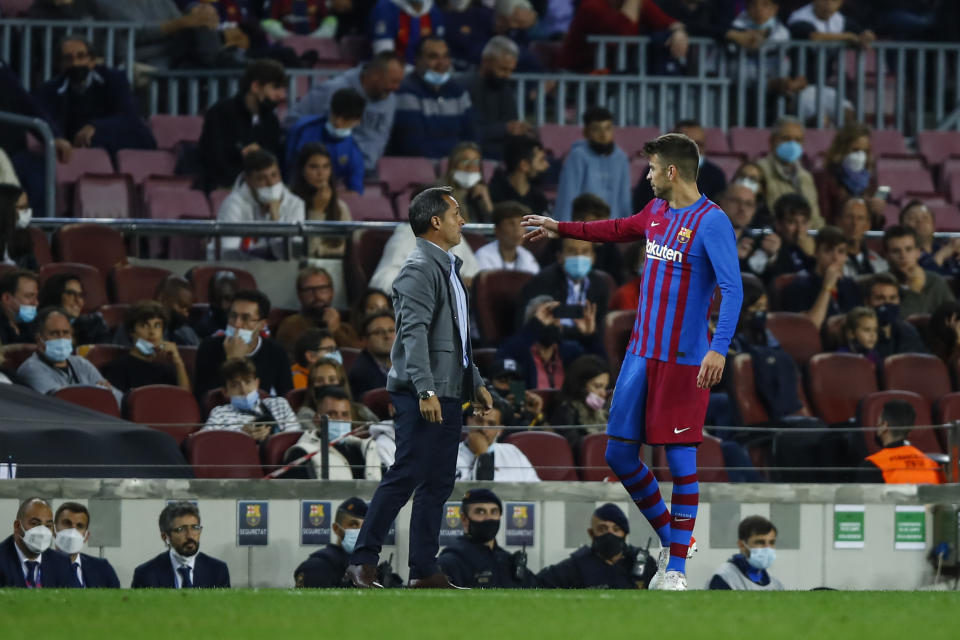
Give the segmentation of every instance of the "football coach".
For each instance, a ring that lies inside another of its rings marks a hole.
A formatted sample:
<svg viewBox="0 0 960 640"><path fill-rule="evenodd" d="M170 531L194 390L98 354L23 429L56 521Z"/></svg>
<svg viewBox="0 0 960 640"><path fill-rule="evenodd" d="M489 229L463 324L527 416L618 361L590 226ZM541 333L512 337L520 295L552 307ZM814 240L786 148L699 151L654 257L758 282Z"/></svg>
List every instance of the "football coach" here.
<svg viewBox="0 0 960 640"><path fill-rule="evenodd" d="M378 588L376 568L383 541L401 508L415 492L410 523L409 586L417 588L453 588L436 563L444 502L453 490L464 402L472 401L475 412L484 413L492 409L492 400L472 359L467 293L459 274L462 261L450 252L462 239L463 216L450 188L429 188L417 195L410 204L409 221L416 238L416 248L408 257L393 284L392 295L396 315L397 337L393 346L387 384L395 411L396 457L373 496L345 576L357 587Z"/></svg>

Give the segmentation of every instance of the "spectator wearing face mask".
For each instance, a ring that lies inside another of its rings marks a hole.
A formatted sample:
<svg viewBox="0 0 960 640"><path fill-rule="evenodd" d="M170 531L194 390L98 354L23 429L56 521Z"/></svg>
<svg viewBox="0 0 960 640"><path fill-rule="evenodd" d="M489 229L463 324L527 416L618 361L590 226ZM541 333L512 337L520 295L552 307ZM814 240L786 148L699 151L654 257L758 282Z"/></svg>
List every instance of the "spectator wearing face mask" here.
<svg viewBox="0 0 960 640"><path fill-rule="evenodd" d="M38 270L39 266L34 253L33 241L29 227L32 220L32 209L26 192L17 184L2 183L0 187L0 263L34 271Z"/></svg>
<svg viewBox="0 0 960 640"><path fill-rule="evenodd" d="M354 422L376 422L380 419L371 409L362 403L354 400L354 396L346 373L341 362L331 357L332 353L317 360L310 368L308 374L307 392L303 404L297 412L297 417L301 424L308 425L314 424L318 415L318 408L323 399L318 392L322 389L328 387L338 387L345 392L350 402L350 419Z"/></svg>
<svg viewBox="0 0 960 640"><path fill-rule="evenodd" d="M302 430L300 424L290 406L283 397L260 397L260 381L257 375L255 366L246 358L236 358L225 361L220 368L220 374L224 381L224 393L229 399L229 403L213 408L203 428L204 431L217 430L236 431L246 433L259 443L276 433Z"/></svg>
<svg viewBox="0 0 960 640"><path fill-rule="evenodd" d="M583 114L584 135L585 139L574 143L565 158L560 177L553 217L561 221L570 221L572 217L572 205L574 198L583 193L592 193L604 200L610 206L612 218L624 218L632 214L630 187L629 158L614 142L613 114L604 107L594 106L587 109Z"/></svg>
<svg viewBox="0 0 960 640"><path fill-rule="evenodd" d="M866 307L856 307L846 314L843 330L844 343L836 351L858 354L865 357L876 365L881 364L881 359L876 350L878 331L877 316L873 309Z"/></svg>
<svg viewBox="0 0 960 640"><path fill-rule="evenodd" d="M126 334L132 345L128 353L113 360L104 366L104 376L116 388L125 393L142 386L158 384L177 386L187 391L191 391L191 382L176 344L164 338L167 312L157 301L142 301L131 306L127 312L124 324Z"/></svg>
<svg viewBox="0 0 960 640"><path fill-rule="evenodd" d="M82 552L90 537L90 514L87 506L74 502L64 502L58 508L54 516L55 530L55 542L57 549L68 556L74 573L81 588L120 588L119 578L108 560L90 555Z"/></svg>
<svg viewBox="0 0 960 640"><path fill-rule="evenodd" d="M497 441L503 431L504 416L512 413L501 398L495 396L494 409L484 416L473 415L466 417L466 424L469 428L466 439L459 446L457 461L457 479L463 481L530 482L538 482L539 478L531 463L521 450L514 445Z"/></svg>
<svg viewBox="0 0 960 640"><path fill-rule="evenodd" d="M549 419L550 425L563 426L583 426L577 429L564 429L559 432L571 443L572 450L578 450L581 441L586 435L605 432L609 413L608 390L611 386L610 369L605 361L594 355L584 355L572 362L566 372L561 391L562 403L554 409Z"/></svg>
<svg viewBox="0 0 960 640"><path fill-rule="evenodd" d="M526 305L521 329L515 334L505 339L497 350L497 358L513 359L526 373L526 385L528 389L559 389L563 384L565 376L565 367L578 357L583 354L583 347L576 341L562 339L560 320L552 314L562 304L548 295L539 295L532 298Z"/></svg>
<svg viewBox="0 0 960 640"><path fill-rule="evenodd" d="M511 554L497 545L496 536L500 528L502 516L502 503L495 493L488 489L471 489L465 493L461 505L461 520L463 535L441 551L437 559L441 570L453 584L470 588L528 588L536 586L535 576L525 568L525 558L521 558L520 553Z"/></svg>
<svg viewBox="0 0 960 640"><path fill-rule="evenodd" d="M838 131L826 153L824 169L815 174L820 210L825 220L831 224L837 224L847 201L852 198L862 199L868 207L868 226L882 226L885 205L885 201L876 197L877 183L875 159L872 153L869 127L856 122L850 122Z"/></svg>
<svg viewBox="0 0 960 640"><path fill-rule="evenodd" d="M488 223L492 221L493 205L482 171L482 156L480 147L474 142L461 142L454 147L449 156L446 174L439 180L435 186L452 187L451 195L459 203L463 217L473 223Z"/></svg>
<svg viewBox="0 0 960 640"><path fill-rule="evenodd" d="M18 507L12 535L0 542L0 588L75 588L79 586L70 565L69 556L51 548L54 526L53 512L48 502L42 498L32 497L23 501Z"/></svg>
<svg viewBox="0 0 960 640"><path fill-rule="evenodd" d="M775 553L777 530L773 523L761 516L748 516L738 525L738 539L737 544L739 551L718 569L708 582L706 588L712 590L782 591L784 588L781 582L769 574L768 570L775 561Z"/></svg>
<svg viewBox="0 0 960 640"><path fill-rule="evenodd" d="M764 175L766 186L766 200L768 208L772 210L778 198L787 193L798 193L806 199L811 206L810 228L817 229L823 226L824 221L820 211L818 195L813 177L800 163L803 153L803 145L805 133L802 123L794 118L785 116L778 120L771 132L770 139L770 153L757 161Z"/></svg>
<svg viewBox="0 0 960 640"><path fill-rule="evenodd" d="M0 344L5 345L17 343L29 343L34 341L34 333L33 322L37 315L38 295L38 278L34 272L22 269L14 269L0 275L0 305L2 305L3 315L0 319Z"/></svg>
<svg viewBox="0 0 960 640"><path fill-rule="evenodd" d="M881 359L899 353L925 353L927 349L916 328L911 324L903 320L900 313L901 287L895 276L889 273L879 273L870 278L866 291L866 304L876 313L878 330L875 348Z"/></svg>
<svg viewBox="0 0 960 640"><path fill-rule="evenodd" d="M629 589L646 588L649 580L656 572L656 561L639 549L628 544L626 539L630 532L629 522L623 511L613 503L607 503L594 510L587 532L591 541L591 545L581 547L560 563L546 567L537 575L537 587L544 588L586 589Z"/></svg>
<svg viewBox="0 0 960 640"><path fill-rule="evenodd" d="M349 562L349 555L353 552L360 529L367 512L367 504L357 496L346 499L337 509L331 529L336 539L321 549L314 552L294 570L295 586L299 588L352 588L352 582L343 578Z"/></svg>

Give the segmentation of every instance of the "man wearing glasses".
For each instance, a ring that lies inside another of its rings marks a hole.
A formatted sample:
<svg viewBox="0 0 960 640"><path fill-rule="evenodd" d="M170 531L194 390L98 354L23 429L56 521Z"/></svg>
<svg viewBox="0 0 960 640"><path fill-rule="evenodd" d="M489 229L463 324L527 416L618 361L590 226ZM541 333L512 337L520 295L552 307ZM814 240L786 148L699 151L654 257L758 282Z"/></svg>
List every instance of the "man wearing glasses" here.
<svg viewBox="0 0 960 640"><path fill-rule="evenodd" d="M296 283L298 299L301 305L300 312L283 319L277 330L277 340L289 354L293 354L295 343L308 329L318 328L327 330L340 347L361 347L361 342L354 327L342 321L338 310L332 306L334 291L332 276L324 269L316 267L306 267L299 272Z"/></svg>
<svg viewBox="0 0 960 640"><path fill-rule="evenodd" d="M168 503L159 516L160 537L168 547L168 551L160 554L135 569L131 588L230 588L229 570L224 562L199 552L199 547L202 528L198 507L190 501L176 501Z"/></svg>
<svg viewBox="0 0 960 640"><path fill-rule="evenodd" d="M206 393L224 385L219 367L229 358L250 358L254 365L263 390L272 396L283 396L293 388L291 368L287 354L278 343L262 334L266 327L270 308L270 301L264 293L256 290L241 290L236 293L227 316L227 326L202 342L198 348L194 391L199 401L204 402Z"/></svg>
<svg viewBox="0 0 960 640"><path fill-rule="evenodd" d="M348 374L351 390L358 399L368 390L385 387L387 382L387 375L391 367L391 352L396 336L396 324L393 312L382 310L369 315L362 321L365 345L363 350L356 359Z"/></svg>

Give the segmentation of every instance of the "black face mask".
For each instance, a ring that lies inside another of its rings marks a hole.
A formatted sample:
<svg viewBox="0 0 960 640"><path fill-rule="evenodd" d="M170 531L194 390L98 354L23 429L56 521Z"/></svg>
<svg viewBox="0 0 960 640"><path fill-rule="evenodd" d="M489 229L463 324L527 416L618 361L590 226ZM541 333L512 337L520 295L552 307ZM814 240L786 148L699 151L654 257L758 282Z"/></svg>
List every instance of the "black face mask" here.
<svg viewBox="0 0 960 640"><path fill-rule="evenodd" d="M605 560L610 560L623 552L625 547L625 538L618 536L613 533L608 533L594 537L592 542L591 549L594 554Z"/></svg>
<svg viewBox="0 0 960 640"><path fill-rule="evenodd" d="M599 155L609 155L613 152L614 148L614 143L612 142L604 144L598 143L588 139L588 144L590 148L594 152Z"/></svg>
<svg viewBox="0 0 960 640"><path fill-rule="evenodd" d="M537 333L537 342L544 347L550 347L558 343L560 339L560 327L555 325L544 325L538 321L535 321L538 328Z"/></svg>
<svg viewBox="0 0 960 640"><path fill-rule="evenodd" d="M469 519L469 530L466 535L470 540L481 545L495 539L500 527L500 519L491 519L480 521Z"/></svg>
<svg viewBox="0 0 960 640"><path fill-rule="evenodd" d="M259 111L261 115L273 113L279 103L269 98L263 98L259 103Z"/></svg>
<svg viewBox="0 0 960 640"><path fill-rule="evenodd" d="M85 83L91 70L89 66L83 65L69 66L65 72L70 83L78 85Z"/></svg>

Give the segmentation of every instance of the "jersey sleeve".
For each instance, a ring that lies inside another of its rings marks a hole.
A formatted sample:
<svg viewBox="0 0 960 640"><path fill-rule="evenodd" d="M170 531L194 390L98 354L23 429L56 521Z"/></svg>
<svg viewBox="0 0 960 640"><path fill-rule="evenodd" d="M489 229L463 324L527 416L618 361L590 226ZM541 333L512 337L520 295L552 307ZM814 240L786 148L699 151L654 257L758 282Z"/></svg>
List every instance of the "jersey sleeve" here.
<svg viewBox="0 0 960 640"><path fill-rule="evenodd" d="M629 217L609 220L601 220L590 222L558 222L558 231L561 236L597 242L631 242L643 239L649 218L652 214L654 204L660 200L654 199L640 212Z"/></svg>
<svg viewBox="0 0 960 640"><path fill-rule="evenodd" d="M726 356L731 340L735 333L738 322L743 297L742 278L740 274L735 232L727 216L717 209L710 219L706 231L704 242L708 258L714 271L722 296L718 322L709 349Z"/></svg>

